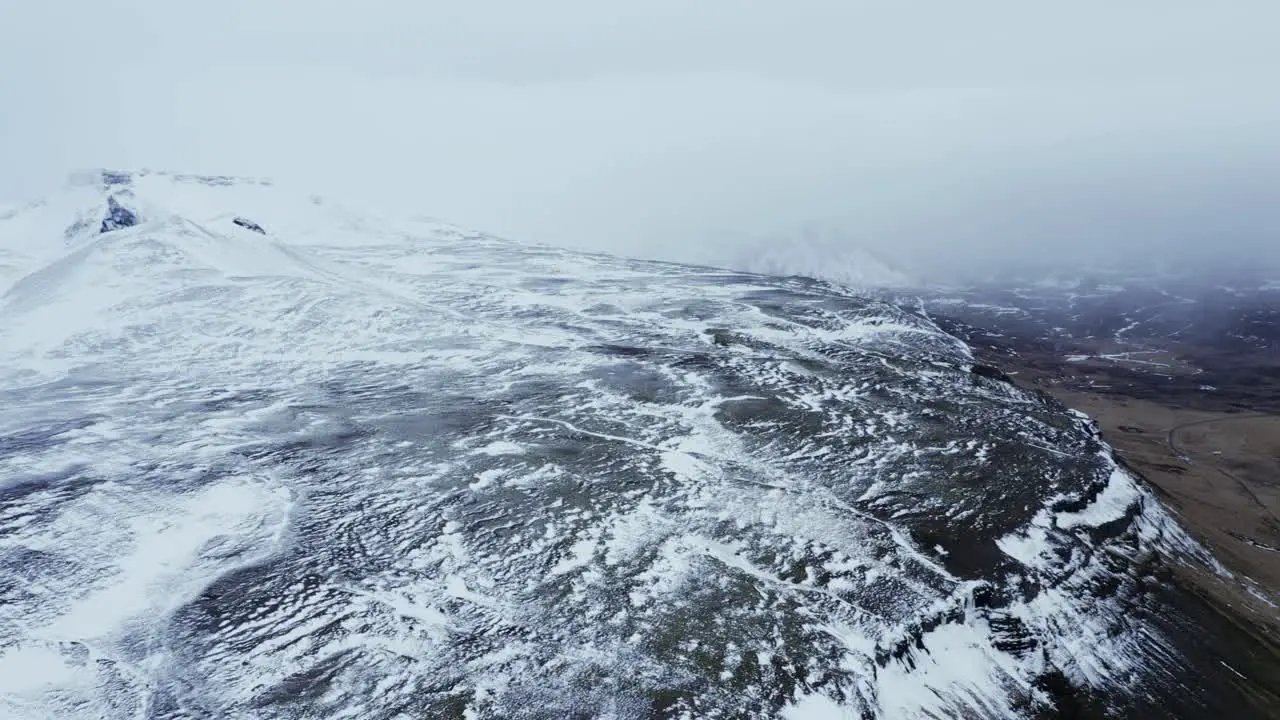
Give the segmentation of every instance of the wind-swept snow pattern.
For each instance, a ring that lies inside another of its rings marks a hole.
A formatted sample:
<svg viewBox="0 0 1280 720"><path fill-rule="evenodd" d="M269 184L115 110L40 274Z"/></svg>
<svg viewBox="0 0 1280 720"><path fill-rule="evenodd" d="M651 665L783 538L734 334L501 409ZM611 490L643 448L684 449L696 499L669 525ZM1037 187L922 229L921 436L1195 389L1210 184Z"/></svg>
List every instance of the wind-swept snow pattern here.
<svg viewBox="0 0 1280 720"><path fill-rule="evenodd" d="M49 201L8 212L0 227L0 715L27 718L820 718L1029 717L1069 710L1119 714L1157 702L1163 689L1209 687L1217 679L1192 673L1149 588L1162 562L1210 562L1112 458L1087 419L974 371L968 348L918 315L813 282L646 262L521 245L437 224L380 222L256 181L149 173L94 173Z"/></svg>

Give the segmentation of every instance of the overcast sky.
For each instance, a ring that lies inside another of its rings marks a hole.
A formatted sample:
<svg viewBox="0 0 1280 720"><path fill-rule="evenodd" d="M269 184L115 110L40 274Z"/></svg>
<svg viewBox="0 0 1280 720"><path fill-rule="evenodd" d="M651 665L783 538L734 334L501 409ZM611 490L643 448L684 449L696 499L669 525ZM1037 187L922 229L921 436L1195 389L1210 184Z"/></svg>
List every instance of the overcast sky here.
<svg viewBox="0 0 1280 720"><path fill-rule="evenodd" d="M382 209L431 215L517 238L681 259L742 264L765 242L776 250L821 227L824 248L862 247L895 261L951 266L981 258L1079 256L1117 247L1135 251L1280 249L1280 8L1276 0L1009 2L635 0L473 0L446 3L429 0L228 0L202 4L167 0L0 1L0 201L40 196L76 167L101 166L267 176Z"/></svg>

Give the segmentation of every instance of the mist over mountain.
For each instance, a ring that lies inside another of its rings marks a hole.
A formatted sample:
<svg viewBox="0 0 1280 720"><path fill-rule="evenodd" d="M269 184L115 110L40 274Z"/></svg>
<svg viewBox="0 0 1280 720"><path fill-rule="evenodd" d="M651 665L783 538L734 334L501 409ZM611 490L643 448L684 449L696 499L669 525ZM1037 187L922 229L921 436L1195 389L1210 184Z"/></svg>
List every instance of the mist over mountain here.
<svg viewBox="0 0 1280 720"><path fill-rule="evenodd" d="M991 265L1032 261L1105 263L1117 250L1140 256L1269 255L1280 253L1280 95L1269 91L1280 51L1271 34L1280 10L1265 0L1115 4L1091 0L1050 8L993 0L950 6L814 0L748 9L727 1L598 3L558 0L532 8L510 1L458 6L390 0L356 6L244 0L200 8L137 0L123 4L12 4L0 12L4 27L24 28L0 48L0 94L15 111L0 116L0 202L39 198L73 168L92 165L270 176L396 215L426 213L509 237L627 255L733 265L763 237L777 238L781 257L809 224L830 228L903 272L931 277L977 273ZM117 38L103 62L100 38Z"/></svg>

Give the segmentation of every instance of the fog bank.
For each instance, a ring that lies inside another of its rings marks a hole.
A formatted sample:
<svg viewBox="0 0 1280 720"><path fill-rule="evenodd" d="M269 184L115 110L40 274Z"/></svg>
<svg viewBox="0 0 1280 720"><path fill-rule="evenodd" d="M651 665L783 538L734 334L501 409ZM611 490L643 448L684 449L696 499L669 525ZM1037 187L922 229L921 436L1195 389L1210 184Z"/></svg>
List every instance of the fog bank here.
<svg viewBox="0 0 1280 720"><path fill-rule="evenodd" d="M725 0L597 3L557 0L533 5L504 0L465 4L379 0L369 3L234 1L199 9L153 0L105 4L82 1L4 6L0 26L10 29L0 48L0 203L39 196L77 167L98 166L269 176L388 212L427 214L519 239L669 259L856 278L876 262L917 274L953 274L998 263L1093 261L1111 256L1280 255L1280 94L1272 90L1280 49L1274 38L1280 5L1243 0L1221 7L1192 2L1079 3L1052 9L987 0L965 4L810 1L761 8Z"/></svg>

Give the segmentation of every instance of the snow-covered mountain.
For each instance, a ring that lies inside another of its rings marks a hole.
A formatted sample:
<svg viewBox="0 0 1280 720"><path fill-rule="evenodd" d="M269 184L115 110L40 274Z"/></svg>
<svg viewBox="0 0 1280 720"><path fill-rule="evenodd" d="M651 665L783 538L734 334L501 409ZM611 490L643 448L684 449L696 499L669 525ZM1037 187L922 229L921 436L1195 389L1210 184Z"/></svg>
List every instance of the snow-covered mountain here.
<svg viewBox="0 0 1280 720"><path fill-rule="evenodd" d="M527 246L439 224L380 221L257 181L150 173L93 172L50 199L0 216L0 716L28 718L811 718L1014 717L1151 712L1175 691L1187 716L1234 705L1232 668L1191 610L1195 602L1166 580L1168 563L1215 566L1114 459L1087 419L1010 385L922 316L819 283Z"/></svg>

